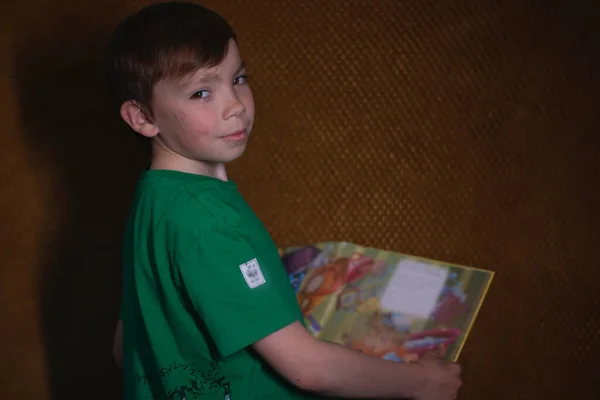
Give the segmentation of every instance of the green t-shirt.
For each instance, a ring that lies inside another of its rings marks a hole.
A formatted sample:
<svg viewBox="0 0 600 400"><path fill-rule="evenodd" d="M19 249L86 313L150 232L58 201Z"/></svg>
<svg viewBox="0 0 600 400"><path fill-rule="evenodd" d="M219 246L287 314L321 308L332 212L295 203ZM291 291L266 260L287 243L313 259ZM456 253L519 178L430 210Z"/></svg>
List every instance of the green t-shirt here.
<svg viewBox="0 0 600 400"><path fill-rule="evenodd" d="M295 388L268 367L250 348L252 343L302 318L296 297L280 259L278 251L266 229L242 197L235 184L204 176L164 170L148 170L140 179L125 233L122 314L124 337L123 352L124 400L154 399L219 399L244 400L314 398Z"/></svg>

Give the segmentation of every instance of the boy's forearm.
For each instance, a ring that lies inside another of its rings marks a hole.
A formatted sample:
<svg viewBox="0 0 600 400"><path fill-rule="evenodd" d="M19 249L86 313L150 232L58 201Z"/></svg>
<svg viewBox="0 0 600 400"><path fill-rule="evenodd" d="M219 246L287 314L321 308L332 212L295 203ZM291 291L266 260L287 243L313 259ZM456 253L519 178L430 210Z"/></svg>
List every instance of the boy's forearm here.
<svg viewBox="0 0 600 400"><path fill-rule="evenodd" d="M322 342L320 352L322 356L318 373L320 378L315 379L315 391L325 395L352 398L368 397L373 398L412 398L425 384L424 370L420 365L394 362L380 359L331 343Z"/></svg>
<svg viewBox="0 0 600 400"><path fill-rule="evenodd" d="M305 390L318 393L325 396L351 398L413 398L420 394L429 382L429 378L424 367L417 363L413 364L399 363L365 355L360 352L314 338L298 320L253 344L254 349L277 371L291 383Z"/></svg>
<svg viewBox="0 0 600 400"><path fill-rule="evenodd" d="M120 319L117 323L117 326L115 332L113 346L113 355L115 362L120 369L122 366L122 356L123 334L123 327L122 322Z"/></svg>

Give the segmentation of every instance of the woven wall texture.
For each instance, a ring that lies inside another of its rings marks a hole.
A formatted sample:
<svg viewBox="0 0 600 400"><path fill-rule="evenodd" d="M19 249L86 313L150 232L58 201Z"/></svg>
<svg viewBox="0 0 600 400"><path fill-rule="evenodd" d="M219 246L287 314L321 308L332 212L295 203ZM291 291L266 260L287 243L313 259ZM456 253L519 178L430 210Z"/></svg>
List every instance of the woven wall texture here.
<svg viewBox="0 0 600 400"><path fill-rule="evenodd" d="M258 120L247 154L231 166L230 173L280 245L339 239L497 271L497 276L462 356L465 383L461 399L600 399L600 297L600 194L598 190L600 115L599 4L595 1L390 0L338 1L213 0L205 3L226 15L239 34L257 102ZM2 145L0 149L0 399L115 399L120 385L109 355L120 285L119 256L120 236L135 181L146 160L145 149L122 124L108 102L100 67L101 51L109 31L120 17L146 3L142 0L120 1L5 1L0 7L0 84Z"/></svg>

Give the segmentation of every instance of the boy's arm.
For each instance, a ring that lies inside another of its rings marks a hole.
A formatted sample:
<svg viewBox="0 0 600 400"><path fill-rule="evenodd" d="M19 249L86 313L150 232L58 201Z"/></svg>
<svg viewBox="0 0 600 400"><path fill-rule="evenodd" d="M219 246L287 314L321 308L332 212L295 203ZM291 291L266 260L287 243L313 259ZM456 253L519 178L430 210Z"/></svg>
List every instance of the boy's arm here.
<svg viewBox="0 0 600 400"><path fill-rule="evenodd" d="M460 385L460 369L457 365L440 360L427 359L420 362L411 364L388 361L365 355L357 351L319 340L310 335L298 321L254 343L253 347L264 359L284 377L295 385L305 390L316 392L326 396L337 396L349 398L387 398L452 399Z"/></svg>
<svg viewBox="0 0 600 400"><path fill-rule="evenodd" d="M123 367L122 366L122 354L123 332L123 328L122 321L118 320L115 333L113 345L113 355L116 363L119 368Z"/></svg>

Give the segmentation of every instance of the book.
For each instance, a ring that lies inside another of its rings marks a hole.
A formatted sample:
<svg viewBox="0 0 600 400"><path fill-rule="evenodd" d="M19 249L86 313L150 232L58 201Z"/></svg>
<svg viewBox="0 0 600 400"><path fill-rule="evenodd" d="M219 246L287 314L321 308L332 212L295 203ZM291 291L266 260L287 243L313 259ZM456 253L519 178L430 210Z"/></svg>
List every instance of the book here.
<svg viewBox="0 0 600 400"><path fill-rule="evenodd" d="M365 247L347 242L324 242L280 249L280 255L298 299L307 329L318 339L333 342L383 359L401 362L416 361L428 352L442 347L447 360L456 361L475 321L494 276L492 271L446 263L386 250Z"/></svg>

